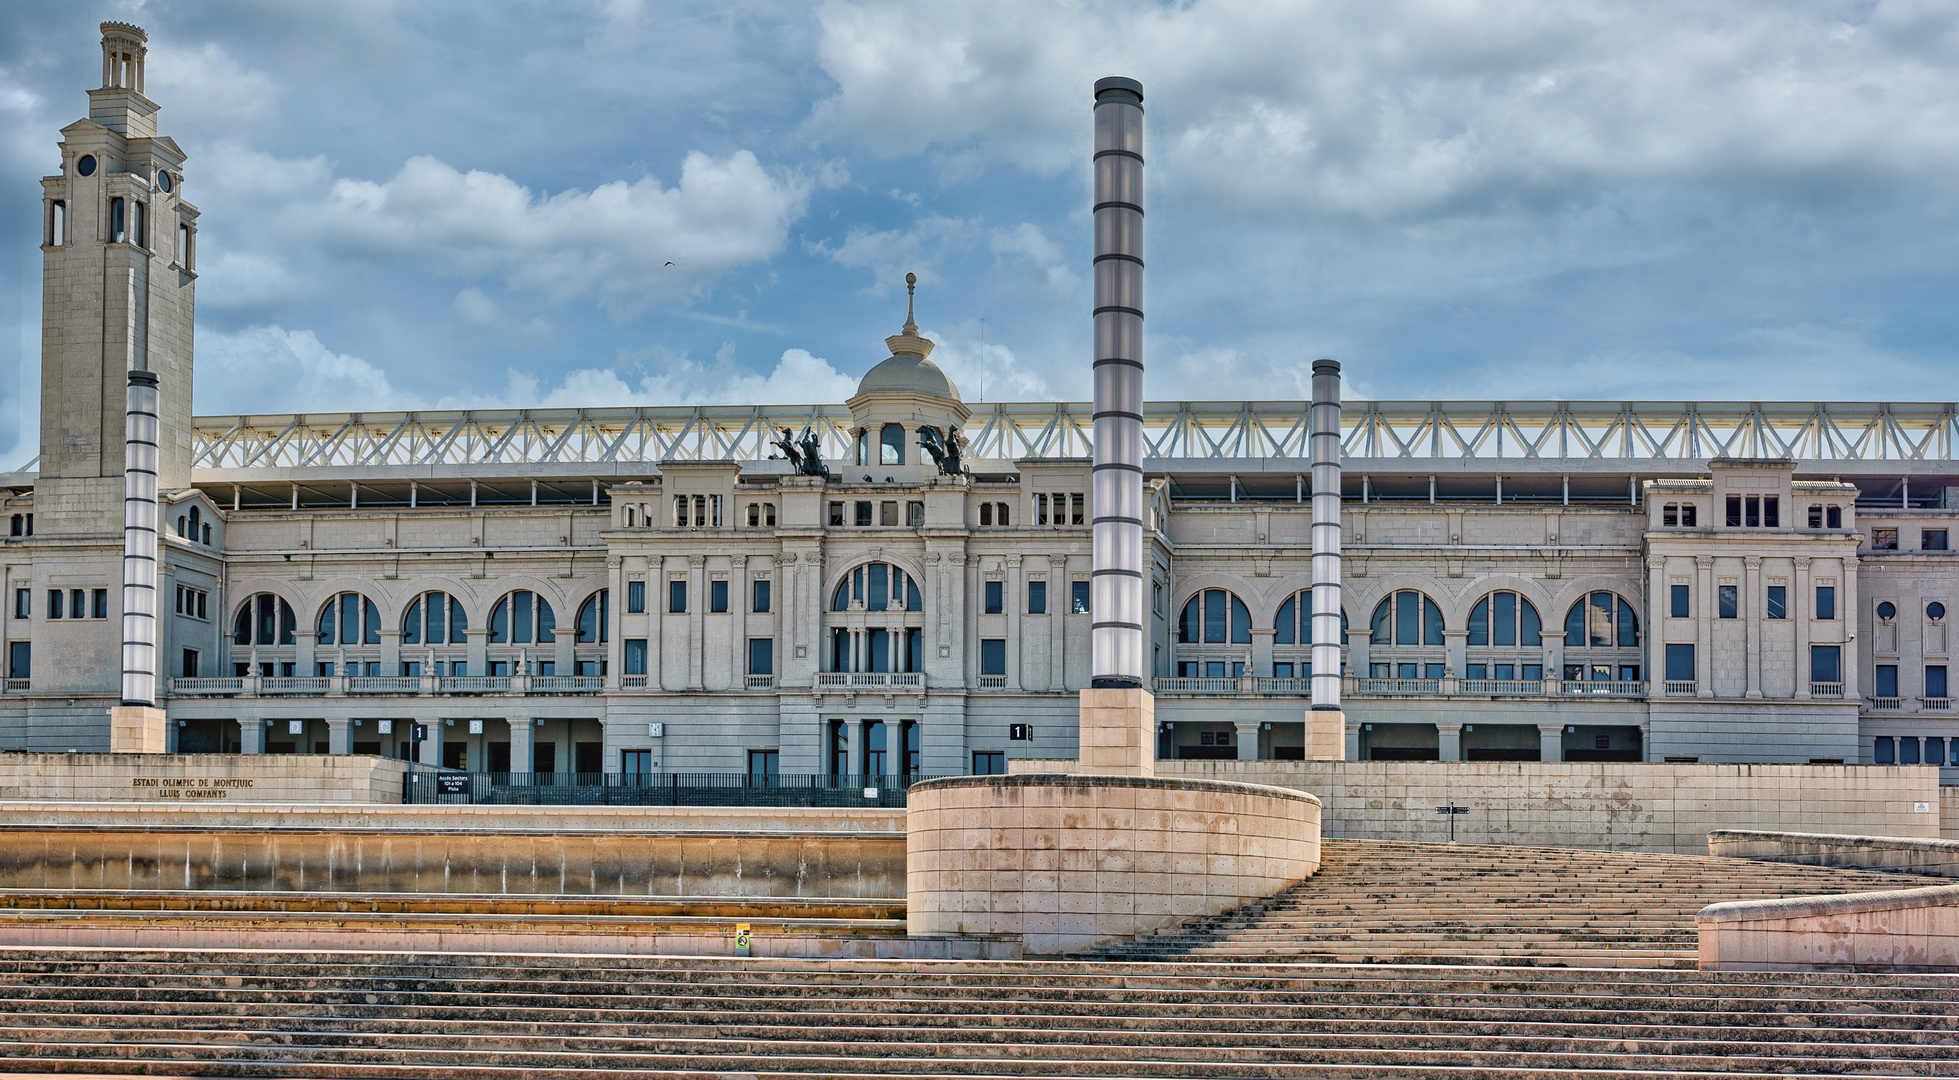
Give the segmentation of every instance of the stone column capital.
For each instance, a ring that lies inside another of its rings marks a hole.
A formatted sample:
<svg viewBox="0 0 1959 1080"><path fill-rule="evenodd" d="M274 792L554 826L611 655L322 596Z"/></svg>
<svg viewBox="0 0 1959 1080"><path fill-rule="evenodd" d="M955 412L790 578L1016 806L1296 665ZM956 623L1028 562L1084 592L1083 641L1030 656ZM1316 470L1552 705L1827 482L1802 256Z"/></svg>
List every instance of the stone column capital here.
<svg viewBox="0 0 1959 1080"><path fill-rule="evenodd" d="M697 570L704 567L706 556L703 554L691 554L687 556L690 567Z"/></svg>

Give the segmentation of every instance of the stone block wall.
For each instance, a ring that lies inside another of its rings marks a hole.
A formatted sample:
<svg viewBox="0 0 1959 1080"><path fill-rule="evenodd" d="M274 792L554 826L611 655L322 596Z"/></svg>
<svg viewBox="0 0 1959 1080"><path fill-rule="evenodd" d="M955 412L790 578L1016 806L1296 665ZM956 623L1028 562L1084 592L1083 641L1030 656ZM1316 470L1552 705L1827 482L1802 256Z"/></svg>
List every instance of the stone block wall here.
<svg viewBox="0 0 1959 1080"><path fill-rule="evenodd" d="M1322 800L1328 837L1433 842L1449 840L1449 820L1434 809L1447 803L1470 808L1455 819L1459 842L1705 854L1710 830L1731 829L1939 838L1942 795L1935 770L1916 767L1535 762L1295 762L1222 760L1157 762L1158 775L1272 785L1312 792Z"/></svg>
<svg viewBox="0 0 1959 1080"><path fill-rule="evenodd" d="M1028 955L1055 955L1112 942L1197 917L1217 914L1278 891L1318 870L1320 803L1309 794L1250 785L1140 777L1050 776L973 777L928 781L914 787L909 795L907 868L908 928L912 935L971 933L1020 936Z"/></svg>
<svg viewBox="0 0 1959 1080"><path fill-rule="evenodd" d="M1780 971L1840 970L1894 972L1959 972L1959 885L1879 892L1713 904L1698 913L1699 965L1703 970Z"/></svg>
<svg viewBox="0 0 1959 1080"><path fill-rule="evenodd" d="M134 802L168 808L224 802L324 803L401 803L406 764L371 756L170 754L152 753L0 753L0 801L29 800Z"/></svg>

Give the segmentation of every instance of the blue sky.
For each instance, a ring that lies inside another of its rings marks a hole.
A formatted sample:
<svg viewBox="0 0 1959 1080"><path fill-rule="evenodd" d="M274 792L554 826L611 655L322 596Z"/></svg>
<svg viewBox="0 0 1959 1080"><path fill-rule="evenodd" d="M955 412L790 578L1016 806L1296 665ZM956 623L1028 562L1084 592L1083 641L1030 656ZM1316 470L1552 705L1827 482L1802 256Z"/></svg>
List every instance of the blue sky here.
<svg viewBox="0 0 1959 1080"><path fill-rule="evenodd" d="M86 113L85 91L100 81L96 22L131 20L151 33L148 91L189 156L183 191L201 210L197 409L202 414L525 406L841 401L903 318L903 274L920 274L919 320L968 400L1086 398L1088 346L1087 112L1092 79L1116 72L1143 79L1150 99L1149 396L1156 399L1300 397L1312 357L1343 359L1352 397L1952 400L1959 327L1959 12L1949 3L1478 3L1473 0L894 3L342 2L14 2L0 18L0 357L0 468L34 456L39 338L38 177L53 170L58 127Z"/></svg>

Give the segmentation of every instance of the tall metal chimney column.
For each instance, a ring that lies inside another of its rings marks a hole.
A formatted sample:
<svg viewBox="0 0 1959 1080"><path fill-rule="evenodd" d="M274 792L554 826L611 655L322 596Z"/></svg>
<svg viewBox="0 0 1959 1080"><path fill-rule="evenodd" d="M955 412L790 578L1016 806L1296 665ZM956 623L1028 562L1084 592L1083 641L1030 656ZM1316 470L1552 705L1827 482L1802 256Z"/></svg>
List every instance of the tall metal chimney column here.
<svg viewBox="0 0 1959 1080"><path fill-rule="evenodd" d="M128 376L126 415L125 501L125 553L123 559L123 628L121 697L123 706L153 706L156 698L157 665L156 646L156 593L158 546L158 480L159 396L157 375L147 370L130 370Z"/></svg>
<svg viewBox="0 0 1959 1080"><path fill-rule="evenodd" d="M1342 608L1341 561L1342 531L1341 510L1342 472L1340 363L1322 358L1312 365L1312 402L1310 408L1310 448L1312 476L1312 709L1308 719L1309 758L1323 759L1344 757L1345 730L1341 702Z"/></svg>
<svg viewBox="0 0 1959 1080"><path fill-rule="evenodd" d="M1143 89L1139 80L1108 76L1094 85L1094 323L1092 687L1142 689L1146 672L1146 609L1144 600L1143 391Z"/></svg>

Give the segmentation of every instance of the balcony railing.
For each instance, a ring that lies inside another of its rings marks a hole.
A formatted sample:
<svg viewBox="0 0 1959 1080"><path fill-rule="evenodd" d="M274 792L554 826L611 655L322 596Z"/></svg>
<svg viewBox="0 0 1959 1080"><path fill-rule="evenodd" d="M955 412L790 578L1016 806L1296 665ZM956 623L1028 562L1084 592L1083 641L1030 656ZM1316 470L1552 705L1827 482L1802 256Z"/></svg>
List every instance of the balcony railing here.
<svg viewBox="0 0 1959 1080"><path fill-rule="evenodd" d="M1940 712L1952 711L1952 698L1946 697L1928 698L1919 698L1921 705L1921 710L1929 712L1935 711Z"/></svg>
<svg viewBox="0 0 1959 1080"><path fill-rule="evenodd" d="M267 696L388 695L397 696L495 694L578 694L602 692L605 679L593 676L407 676L267 676L170 678L168 685L169 693L180 696Z"/></svg>
<svg viewBox="0 0 1959 1080"><path fill-rule="evenodd" d="M1815 698L1842 698L1844 694L1844 684L1840 682L1811 682L1809 685L1811 696Z"/></svg>
<svg viewBox="0 0 1959 1080"><path fill-rule="evenodd" d="M978 680L978 689L1007 689L1007 675L979 675Z"/></svg>
<svg viewBox="0 0 1959 1080"><path fill-rule="evenodd" d="M744 688L748 690L772 690L775 686L775 675L759 675L751 674L744 676Z"/></svg>
<svg viewBox="0 0 1959 1080"><path fill-rule="evenodd" d="M908 689L924 689L924 673L850 672L826 672L816 674L816 686L820 689L848 689L852 690L897 688Z"/></svg>
<svg viewBox="0 0 1959 1080"><path fill-rule="evenodd" d="M1697 692L1697 680L1665 680L1663 684L1663 691L1666 696L1695 696Z"/></svg>
<svg viewBox="0 0 1959 1080"><path fill-rule="evenodd" d="M1866 700L1871 711L1898 711L1903 709L1903 698L1896 696L1871 697Z"/></svg>
<svg viewBox="0 0 1959 1080"><path fill-rule="evenodd" d="M620 683L621 689L638 690L648 689L648 676L643 674L637 675L626 675L621 677Z"/></svg>
<svg viewBox="0 0 1959 1080"><path fill-rule="evenodd" d="M6 678L4 682L4 691L10 693L30 692L31 687L31 680L27 678Z"/></svg>
<svg viewBox="0 0 1959 1080"><path fill-rule="evenodd" d="M1363 697L1540 697L1575 696L1644 699L1649 693L1649 685L1643 681L1599 681L1511 680L1436 678L1362 678L1347 676L1342 679L1342 696ZM1270 696L1311 697L1311 677L1159 677L1152 680L1155 693L1169 695Z"/></svg>

